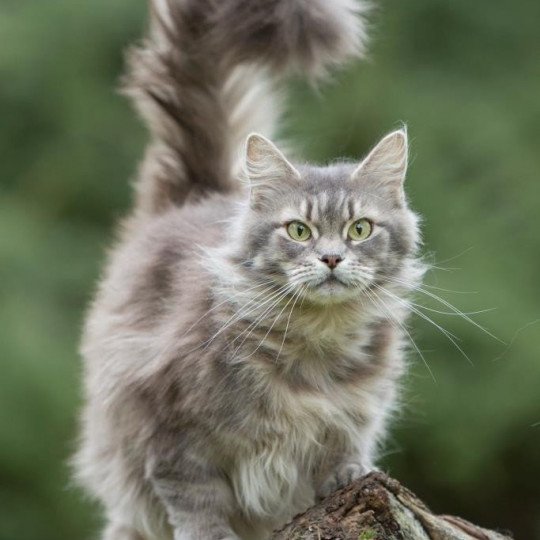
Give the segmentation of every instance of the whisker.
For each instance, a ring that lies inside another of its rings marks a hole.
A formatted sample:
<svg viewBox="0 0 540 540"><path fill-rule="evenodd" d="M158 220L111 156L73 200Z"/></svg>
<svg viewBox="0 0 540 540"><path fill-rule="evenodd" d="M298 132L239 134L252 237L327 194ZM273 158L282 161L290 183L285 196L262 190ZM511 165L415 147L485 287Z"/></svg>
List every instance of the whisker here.
<svg viewBox="0 0 540 540"><path fill-rule="evenodd" d="M268 307L251 322L249 326L245 329L237 336L232 340L231 345L245 334L245 336L241 343L237 346L233 353L233 356L237 354L242 346L249 337L257 327L262 320L278 305L281 300L287 296L292 288L292 284L289 284L284 291L272 297L272 300L274 300L269 307Z"/></svg>
<svg viewBox="0 0 540 540"><path fill-rule="evenodd" d="M458 338L453 334L438 324L418 309L414 308L411 303L401 299L397 296L391 293L382 287L377 285L377 288L382 292L392 298L399 303L405 306L417 315L434 326L436 328L452 342L452 343L458 350L467 360L471 365L475 365L472 361L457 342Z"/></svg>
<svg viewBox="0 0 540 540"><path fill-rule="evenodd" d="M252 355L256 353L268 336L280 317L292 300L294 299L295 295L293 295L288 301L275 318L270 327L262 339L259 343L255 350L246 357L246 359L251 357Z"/></svg>
<svg viewBox="0 0 540 540"><path fill-rule="evenodd" d="M386 278L389 281L421 293L440 303L452 311L454 315L460 317L494 339L503 344L506 345L506 343L477 322L468 316L491 311L495 308L468 313L462 311L446 300L430 291L424 289L422 285L409 283L405 280L394 277L386 276ZM430 308L417 303L412 302L413 305L426 310L436 312L438 312L432 308ZM362 270L366 270L363 266ZM440 313L444 315L448 313Z"/></svg>
<svg viewBox="0 0 540 540"><path fill-rule="evenodd" d="M413 289L422 293L436 301L442 304L453 312L458 315L471 324L476 327L480 330L494 339L505 345L507 344L481 325L472 319L465 313L460 310L448 301L433 293L424 289L422 286L418 285ZM393 281L399 284L407 284L402 280L395 278L389 278L389 281Z"/></svg>
<svg viewBox="0 0 540 540"><path fill-rule="evenodd" d="M435 383L437 383L435 376L423 354L412 337L410 333L400 321L396 318L394 316L389 308L383 300L373 291L369 292L366 290L365 292L367 297L371 299L375 306L377 307L377 304L372 300L372 295L382 304L383 310L386 314L388 319L398 325L401 330L405 333L413 347L418 354L422 360L427 370Z"/></svg>
<svg viewBox="0 0 540 540"><path fill-rule="evenodd" d="M283 348L286 338L292 314L294 310L296 304L298 300L305 292L307 288L307 285L305 285L299 289L298 295L291 308L287 321L282 342L275 361L276 361L276 363L279 358Z"/></svg>
<svg viewBox="0 0 540 540"><path fill-rule="evenodd" d="M412 302L409 303L420 308L427 311L447 316L461 317L461 314L453 312L447 311L443 311L431 308ZM464 312L464 314L469 315L474 315L486 313L496 310L496 308L489 308L485 309L471 312Z"/></svg>
<svg viewBox="0 0 540 540"><path fill-rule="evenodd" d="M437 262L437 264L445 264L454 260L462 256L467 253L473 249L473 246L470 246L464 250L456 255L452 257Z"/></svg>
<svg viewBox="0 0 540 540"><path fill-rule="evenodd" d="M231 298L229 297L215 305L207 311L200 317L185 331L183 335L187 335L196 325L212 312L219 307L227 303L231 303ZM261 287L265 285L269 285L273 283L272 281L268 280L267 281L260 283L245 290L240 291L244 294L248 292ZM233 294L229 292L229 294Z"/></svg>
<svg viewBox="0 0 540 540"><path fill-rule="evenodd" d="M257 305L257 301L261 296L265 294L270 290L272 290L272 286L258 294L252 299L242 306L239 311L229 318L215 334L205 342L202 344L207 348L213 340L225 330L231 326L234 322L252 312L259 307L264 305L273 299L276 295L280 294L281 290L287 286L283 286L273 293L261 304ZM250 309L246 311L246 308L251 305L253 306Z"/></svg>
<svg viewBox="0 0 540 540"><path fill-rule="evenodd" d="M478 294L478 291L461 291L444 288L423 283L423 287L431 289L454 294Z"/></svg>

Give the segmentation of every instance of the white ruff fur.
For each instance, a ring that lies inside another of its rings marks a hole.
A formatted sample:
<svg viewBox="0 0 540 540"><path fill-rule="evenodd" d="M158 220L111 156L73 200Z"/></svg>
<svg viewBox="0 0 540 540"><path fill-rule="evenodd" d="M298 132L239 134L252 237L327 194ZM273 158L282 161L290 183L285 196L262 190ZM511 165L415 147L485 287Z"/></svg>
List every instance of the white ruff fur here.
<svg viewBox="0 0 540 540"><path fill-rule="evenodd" d="M315 492L311 479L313 468L328 450L328 437L354 455L362 455L366 461L361 464L366 472L374 469L372 458L379 440L383 437L386 420L394 406L395 380L401 373L401 363L392 366L387 376L350 385L336 384L328 377L328 348L334 350L335 354L356 355L373 335L367 326L381 315L381 304L367 302L346 306L340 305L320 310L283 309L289 300L284 300L270 310L250 284L243 281L230 263L229 247L207 251L204 267L211 271L219 285L213 292L219 301L233 303L237 312L248 306L245 319L255 321L264 316L250 336L255 352L239 353L236 361L248 370L257 372L258 387L254 388L254 394L271 386L272 419L268 424L261 422L251 428L257 431L258 446L237 444L237 461L231 477L237 499L248 516L265 517L277 524L285 522L314 503ZM306 393L272 381L268 367L252 365L258 347L264 344L265 349L277 351L285 367L301 363L306 367L305 375L316 389L317 393ZM384 309L392 312L397 321L403 321L408 313L401 302L386 300ZM398 338L387 353L397 358L402 354L402 342ZM404 268L412 287L422 269ZM235 220L230 236L234 237L240 220ZM267 333L270 327L279 329L276 337ZM358 416L370 420L365 424L358 423ZM387 395L383 403L380 395Z"/></svg>

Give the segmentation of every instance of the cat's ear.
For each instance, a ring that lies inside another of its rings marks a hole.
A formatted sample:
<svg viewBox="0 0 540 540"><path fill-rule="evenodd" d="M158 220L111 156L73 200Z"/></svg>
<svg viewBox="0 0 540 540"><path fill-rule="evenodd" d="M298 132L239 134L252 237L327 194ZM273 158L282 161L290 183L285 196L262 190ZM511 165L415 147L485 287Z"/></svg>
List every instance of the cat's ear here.
<svg viewBox="0 0 540 540"><path fill-rule="evenodd" d="M353 181L361 182L365 185L370 183L384 190L388 197L395 197L400 204L405 201L403 186L407 171L408 157L408 139L406 129L400 129L385 136L371 151L354 172L351 177Z"/></svg>
<svg viewBox="0 0 540 540"><path fill-rule="evenodd" d="M301 180L301 176L295 167L287 160L283 154L272 142L261 135L254 133L248 136L246 143L245 169L250 182L252 203L255 204L262 202L266 197L270 197L282 188L287 186L292 182Z"/></svg>

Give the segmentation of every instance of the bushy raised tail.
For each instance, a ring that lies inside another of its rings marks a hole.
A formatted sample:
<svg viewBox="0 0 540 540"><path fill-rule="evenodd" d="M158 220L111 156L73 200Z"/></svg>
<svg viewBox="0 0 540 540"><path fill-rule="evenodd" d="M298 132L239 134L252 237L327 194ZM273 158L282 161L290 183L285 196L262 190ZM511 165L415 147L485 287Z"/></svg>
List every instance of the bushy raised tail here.
<svg viewBox="0 0 540 540"><path fill-rule="evenodd" d="M333 66L363 52L365 36L362 0L150 0L150 32L143 45L130 53L126 92L131 95L150 128L152 139L142 166L138 187L138 211L154 213L213 192L226 192L236 189L234 162L239 148L249 132L255 131L271 137L280 112L276 83L282 76L295 71L312 78L322 77Z"/></svg>

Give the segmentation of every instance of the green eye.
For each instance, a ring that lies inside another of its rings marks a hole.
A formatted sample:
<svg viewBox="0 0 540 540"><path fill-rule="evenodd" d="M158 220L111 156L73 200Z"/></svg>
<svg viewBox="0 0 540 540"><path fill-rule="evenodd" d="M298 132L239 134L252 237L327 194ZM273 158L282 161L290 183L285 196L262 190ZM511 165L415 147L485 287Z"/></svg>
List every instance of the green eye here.
<svg viewBox="0 0 540 540"><path fill-rule="evenodd" d="M372 224L366 219L360 219L353 223L350 227L348 231L348 235L351 240L357 241L364 240L370 236L372 231Z"/></svg>
<svg viewBox="0 0 540 540"><path fill-rule="evenodd" d="M289 223L287 227L287 231L290 237L294 240L302 242L307 241L311 236L311 231L309 227L305 224L301 222L297 221L292 221L294 222Z"/></svg>

